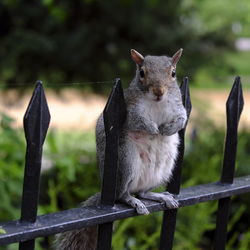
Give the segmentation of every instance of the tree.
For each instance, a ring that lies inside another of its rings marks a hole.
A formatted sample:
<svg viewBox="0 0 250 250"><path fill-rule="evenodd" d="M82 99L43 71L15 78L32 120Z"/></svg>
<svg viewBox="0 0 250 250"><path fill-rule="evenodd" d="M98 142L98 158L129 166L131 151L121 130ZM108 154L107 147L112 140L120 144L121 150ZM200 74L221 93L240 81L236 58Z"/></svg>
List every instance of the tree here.
<svg viewBox="0 0 250 250"><path fill-rule="evenodd" d="M198 68L214 58L219 61L218 54L222 53L221 49L232 46L236 36L232 31L232 23L236 22L239 16L244 23L249 19L247 15L242 18L239 10L237 16L231 15L234 10L233 3L229 6L226 0L222 0L215 2L207 0L202 1L194 0L181 0L171 1L157 0L141 1L125 0L119 1L83 0L63 1L46 0L33 2L29 1L23 1L6 0L0 4L1 37L0 44L0 84L21 83L33 83L37 79L42 79L49 83L56 83L82 81L103 81L112 79L118 76L127 82L131 79L135 66L130 62L129 48L135 48L143 54L166 54L171 55L180 47L184 47L184 55L178 70L179 75L193 75ZM248 1L244 0L236 5L239 6ZM100 85L93 85L94 88L100 89Z"/></svg>

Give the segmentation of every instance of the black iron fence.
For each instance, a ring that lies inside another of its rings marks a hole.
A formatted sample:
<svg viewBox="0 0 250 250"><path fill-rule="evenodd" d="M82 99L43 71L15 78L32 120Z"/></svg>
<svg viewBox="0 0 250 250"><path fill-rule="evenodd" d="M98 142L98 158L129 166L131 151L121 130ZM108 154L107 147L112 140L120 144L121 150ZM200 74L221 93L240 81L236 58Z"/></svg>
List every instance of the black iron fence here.
<svg viewBox="0 0 250 250"><path fill-rule="evenodd" d="M100 207L93 207L75 208L59 212L37 216L38 195L42 153L42 149L50 121L50 115L43 88L42 83L38 81L24 117L24 128L27 145L21 213L21 217L19 220L0 223L0 227L5 231L0 237L0 245L5 245L19 241L19 249L26 250L34 249L35 238L43 237L61 232L98 224L99 225L97 249L110 249L112 238L112 225L115 220L136 216L135 210L123 204L118 204L114 206L115 198L117 163L118 155L117 148L119 137L119 133L126 115L126 108L124 100L123 91L120 80L116 79L114 86L110 95L104 111L104 117L106 137L106 145L104 175ZM212 183L180 189L182 164L184 155L185 141L184 142L185 128L179 132L181 142L179 146L179 154L172 179L167 189L175 195L181 207L188 206L207 201L215 200L219 201L215 234L214 239L214 249L219 250L225 249L228 218L230 207L231 196L250 192L250 176L234 178L235 161L236 157L238 124L243 107L243 98L240 77L236 78L226 104L227 114L227 131L225 140L224 159L220 181ZM144 200L149 212L164 211L159 249L172 249L174 235L178 209L166 209L163 203ZM187 78L184 78L181 87L183 102L189 117L191 110L191 103Z"/></svg>

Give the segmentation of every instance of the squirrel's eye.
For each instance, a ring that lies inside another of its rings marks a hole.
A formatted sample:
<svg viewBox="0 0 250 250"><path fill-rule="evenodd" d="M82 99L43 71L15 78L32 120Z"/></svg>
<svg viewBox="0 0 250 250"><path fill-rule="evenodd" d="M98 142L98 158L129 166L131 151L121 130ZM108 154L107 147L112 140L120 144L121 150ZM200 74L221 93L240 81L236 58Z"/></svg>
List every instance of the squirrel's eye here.
<svg viewBox="0 0 250 250"><path fill-rule="evenodd" d="M145 75L143 70L141 68L140 72L140 76L142 79Z"/></svg>
<svg viewBox="0 0 250 250"><path fill-rule="evenodd" d="M176 72L174 68L172 71L172 77L174 78L176 76Z"/></svg>

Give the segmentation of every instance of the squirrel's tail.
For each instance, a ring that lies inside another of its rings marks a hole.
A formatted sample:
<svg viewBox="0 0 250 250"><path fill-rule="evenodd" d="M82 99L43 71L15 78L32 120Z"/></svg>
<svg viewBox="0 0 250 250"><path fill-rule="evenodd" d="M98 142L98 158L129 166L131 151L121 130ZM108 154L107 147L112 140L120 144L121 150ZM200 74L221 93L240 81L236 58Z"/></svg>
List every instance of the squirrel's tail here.
<svg viewBox="0 0 250 250"><path fill-rule="evenodd" d="M98 226L90 226L92 227L87 227L80 229L75 230L62 233L56 235L55 244L55 250L95 250L97 242ZM101 196L99 192L91 197L81 204L82 207L87 206L93 206L98 205L100 204Z"/></svg>

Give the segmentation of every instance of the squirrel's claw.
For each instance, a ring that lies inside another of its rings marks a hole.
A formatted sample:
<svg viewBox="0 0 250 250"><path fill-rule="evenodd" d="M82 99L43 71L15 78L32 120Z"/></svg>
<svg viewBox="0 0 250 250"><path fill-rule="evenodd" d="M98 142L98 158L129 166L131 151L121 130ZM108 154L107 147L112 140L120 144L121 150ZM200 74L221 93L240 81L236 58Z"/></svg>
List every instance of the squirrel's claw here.
<svg viewBox="0 0 250 250"><path fill-rule="evenodd" d="M178 202L171 193L166 192L164 193L144 192L146 193L142 192L137 195L141 198L146 199L147 199L160 202L164 202L166 207L172 209L180 207Z"/></svg>
<svg viewBox="0 0 250 250"><path fill-rule="evenodd" d="M137 213L140 214L149 214L149 212L144 203L138 199L130 195L129 195L119 200L131 206L136 209Z"/></svg>

